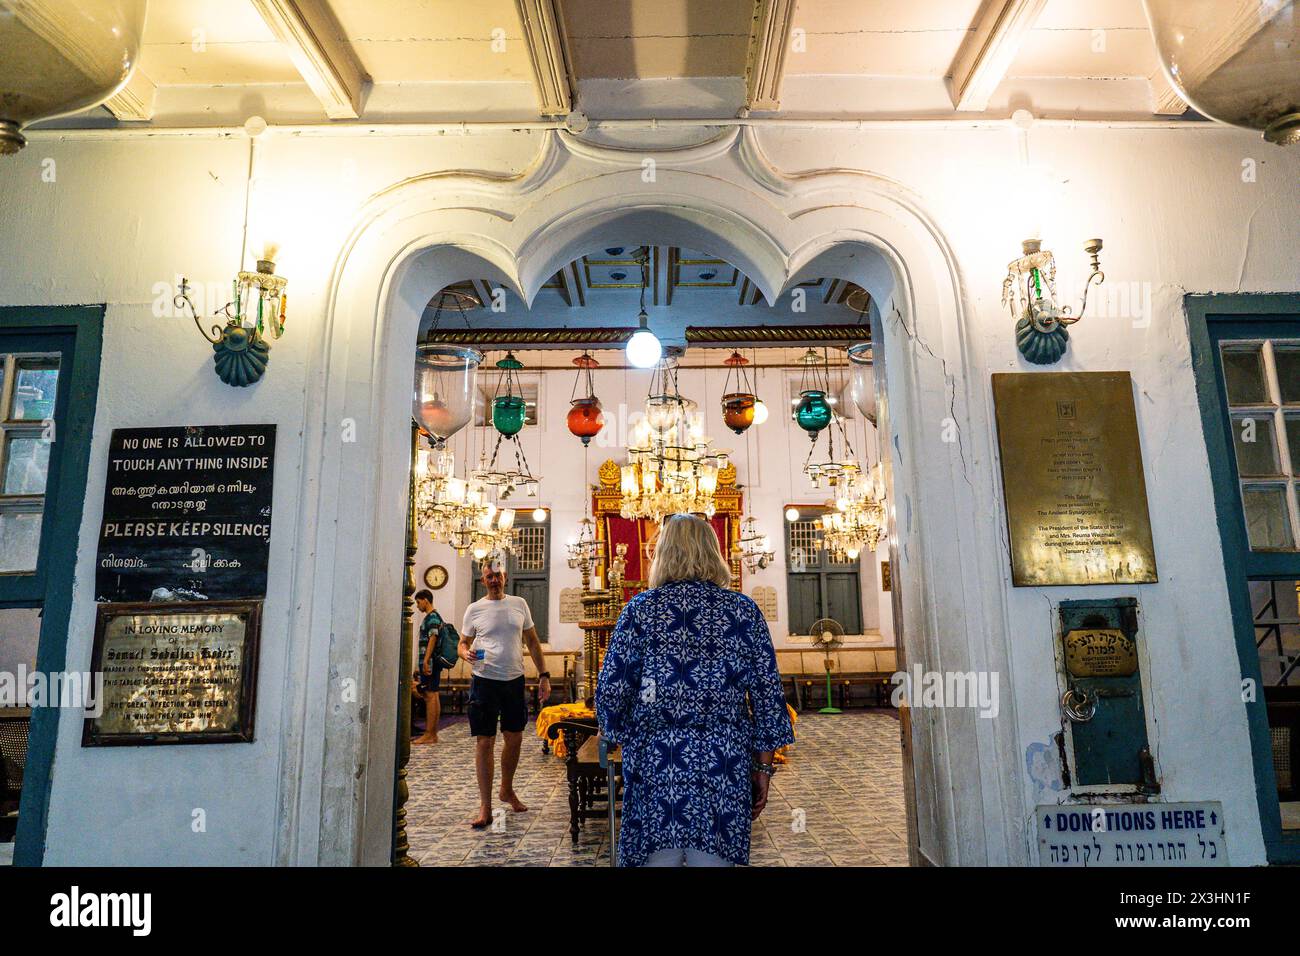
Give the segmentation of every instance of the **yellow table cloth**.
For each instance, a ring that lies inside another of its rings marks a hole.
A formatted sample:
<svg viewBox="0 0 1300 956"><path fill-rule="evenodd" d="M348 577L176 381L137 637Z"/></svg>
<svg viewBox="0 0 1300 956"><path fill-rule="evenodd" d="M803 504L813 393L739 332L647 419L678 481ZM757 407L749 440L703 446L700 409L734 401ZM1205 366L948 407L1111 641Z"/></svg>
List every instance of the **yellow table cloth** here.
<svg viewBox="0 0 1300 956"><path fill-rule="evenodd" d="M562 733L553 741L548 740L547 732L551 725L559 721L572 718L583 719L591 719L595 717L594 710L581 702L549 706L542 709L537 716L536 725L536 733L538 737L549 744L556 757L563 758L567 756L567 749Z"/></svg>
<svg viewBox="0 0 1300 956"><path fill-rule="evenodd" d="M552 724L568 718L589 719L596 717L594 711L584 703L578 702L550 706L542 709L539 713L536 722L536 733L538 737L549 744L555 756L562 759L567 756L567 749L562 734L553 741L549 741L546 733ZM790 717L792 729L797 737L797 713L787 702L787 710ZM774 755L775 762L784 763L788 761L787 753L788 747L781 747Z"/></svg>

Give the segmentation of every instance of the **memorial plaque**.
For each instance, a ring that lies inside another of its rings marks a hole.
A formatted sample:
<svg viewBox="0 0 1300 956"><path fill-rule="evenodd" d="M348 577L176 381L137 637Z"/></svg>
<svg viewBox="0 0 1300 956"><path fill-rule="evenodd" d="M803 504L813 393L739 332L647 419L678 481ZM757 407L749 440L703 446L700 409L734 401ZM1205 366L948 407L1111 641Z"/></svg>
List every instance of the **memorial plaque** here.
<svg viewBox="0 0 1300 956"><path fill-rule="evenodd" d="M1077 678L1108 677L1129 677L1137 671L1136 641L1119 629L1101 628L1071 630L1064 637L1066 667L1069 674Z"/></svg>
<svg viewBox="0 0 1300 956"><path fill-rule="evenodd" d="M563 588L560 592L560 604L559 617L560 623L579 623L582 619L582 605L581 600L582 588Z"/></svg>
<svg viewBox="0 0 1300 956"><path fill-rule="evenodd" d="M104 675L99 715L87 717L83 729L83 746L166 744L252 741L261 603L254 601L232 602L182 602L167 604L104 604L99 606L91 672Z"/></svg>
<svg viewBox="0 0 1300 956"><path fill-rule="evenodd" d="M778 621L779 607L776 589L769 585L760 585L753 588L752 597L767 622L773 623Z"/></svg>
<svg viewBox="0 0 1300 956"><path fill-rule="evenodd" d="M116 429L111 434L103 512L96 565L96 601L126 602L151 600L157 588L188 600L262 598L266 594L276 425L269 424Z"/></svg>
<svg viewBox="0 0 1300 956"><path fill-rule="evenodd" d="M1086 373L1000 373L992 376L1014 586L1152 583L1158 580L1131 382L1129 372L1090 372Z"/></svg>

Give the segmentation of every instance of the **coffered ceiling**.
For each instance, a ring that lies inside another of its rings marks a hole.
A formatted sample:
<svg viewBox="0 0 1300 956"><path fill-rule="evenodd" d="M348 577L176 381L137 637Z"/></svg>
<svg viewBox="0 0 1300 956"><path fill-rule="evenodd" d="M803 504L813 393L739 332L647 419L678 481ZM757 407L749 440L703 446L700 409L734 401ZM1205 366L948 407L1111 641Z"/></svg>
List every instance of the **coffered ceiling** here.
<svg viewBox="0 0 1300 956"><path fill-rule="evenodd" d="M162 125L234 125L256 110L272 123L503 120L522 121L564 116L576 108L593 120L677 115L719 118L748 114L784 117L916 118L966 115L1004 117L1022 106L1043 117L1132 118L1183 111L1161 74L1139 0L508 0L151 0L140 66L129 87L106 106L59 125L99 125L118 121Z"/></svg>
<svg viewBox="0 0 1300 956"><path fill-rule="evenodd" d="M829 277L806 280L787 290L770 306L755 285L736 267L706 252L676 246L607 246L576 259L546 282L528 307L510 292L484 279L468 279L449 287L450 295L434 297L425 312L419 333L423 339L433 328L456 333L490 330L583 329L634 329L641 302L642 269L638 256L645 258L645 304L653 329L668 341L681 341L688 327L853 327L856 339L869 339L870 298L865 290L851 282Z"/></svg>

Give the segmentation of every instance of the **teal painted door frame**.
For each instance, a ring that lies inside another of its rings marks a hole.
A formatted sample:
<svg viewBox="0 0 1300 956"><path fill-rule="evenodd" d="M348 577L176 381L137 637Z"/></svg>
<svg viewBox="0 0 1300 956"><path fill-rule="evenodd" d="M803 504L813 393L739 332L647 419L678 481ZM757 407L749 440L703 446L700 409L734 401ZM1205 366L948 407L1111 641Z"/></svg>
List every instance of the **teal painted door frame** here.
<svg viewBox="0 0 1300 956"><path fill-rule="evenodd" d="M5 340L42 340L63 353L55 415L55 443L58 448L50 468L37 574L11 577L0 590L0 606L31 606L39 602L43 609L36 664L38 672L47 673L66 671L68 632L78 540L81 524L98 390L105 306L65 306L61 307L0 307L0 349ZM33 708L14 859L15 865L40 866L44 857L50 785L60 713L56 707Z"/></svg>
<svg viewBox="0 0 1300 956"><path fill-rule="evenodd" d="M1300 554L1253 553L1249 549L1237 475L1230 419L1221 387L1222 373L1217 345L1220 338L1249 338L1286 324L1300 336L1300 294L1222 294L1218 295L1190 295L1185 298L1194 373L1211 474L1236 646L1243 680L1253 680L1257 699L1245 705L1254 766L1256 796L1269 863L1300 863L1300 832L1282 830L1272 757L1272 749L1249 591L1249 580L1273 577L1300 580Z"/></svg>

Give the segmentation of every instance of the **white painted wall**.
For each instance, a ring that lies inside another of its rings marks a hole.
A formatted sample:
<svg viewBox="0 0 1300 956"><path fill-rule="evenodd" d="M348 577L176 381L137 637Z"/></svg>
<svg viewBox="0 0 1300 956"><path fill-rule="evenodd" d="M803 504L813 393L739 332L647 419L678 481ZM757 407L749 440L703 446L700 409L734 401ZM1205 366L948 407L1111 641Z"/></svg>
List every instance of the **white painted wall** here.
<svg viewBox="0 0 1300 956"><path fill-rule="evenodd" d="M328 790L337 783L307 739L296 735L291 715L306 711L310 730L326 717L323 691L290 676L357 635L337 629L321 644L317 602L290 603L296 556L318 539L304 521L304 428L328 371L308 362L321 335L329 273L361 202L382 188L430 170L463 168L518 174L538 153L537 133L463 136L268 137L258 145L258 209L286 243L279 270L291 280L288 336L275 345L268 379L247 392L229 389L210 373L210 350L185 317L155 317L153 306L180 273L223 290L239 263L248 143L241 138L35 137L25 152L0 164L0 305L108 303L98 409L68 646L68 667L88 667L93 627L93 565L109 432L116 427L262 422L279 424L270 576L259 679L256 741L248 745L82 749L78 715L67 712L61 722L50 809L48 863L257 863L303 858L305 849L277 846L283 766L301 766L301 787ZM864 169L908 186L954 250L969 341L969 367L945 366L956 402L987 401L990 372L1028 369L1015 352L1010 321L998 302L1001 278L1034 221L1060 259L1062 291L1072 294L1085 267L1082 240L1102 235L1108 292L1133 289L1151 306L1141 316L1094 313L1076 328L1062 370L1128 369L1133 374L1161 583L1127 588L1012 589L1005 553L986 555L1000 570L1002 588L984 599L1010 621L1012 700L1002 705L1020 754L1060 730L1052 649L1056 601L1100 594L1136 594L1142 604L1153 735L1165 800L1222 800L1232 863L1263 863L1245 721L1182 305L1184 292L1296 291L1299 153L1271 147L1241 130L1190 128L1183 130L1037 128L1029 133L1030 160L1051 167L1045 188L1033 189L1011 130L763 131L762 143L773 163L789 173L835 167ZM922 846L938 861L1003 859L986 844L985 822L958 793L984 793L983 806L1028 806L1060 799L998 748L960 753L940 747L946 715L916 715ZM1010 861L1037 860L1027 820L1007 819ZM995 460L976 456L965 461L967 482L999 485ZM897 501L899 525L925 519L924 501ZM988 796L996 772L1021 799ZM1001 512L974 516L1001 538ZM960 621L962 608L938 608L937 621ZM206 811L207 832L192 832L193 811ZM992 447L992 423L978 419L990 432L968 446ZM311 842L313 829L301 823L294 840ZM1242 179L1245 161L1254 160L1255 181ZM907 427L940 430L940 417ZM927 642L908 651L924 665ZM926 640L944 641L943 625Z"/></svg>

